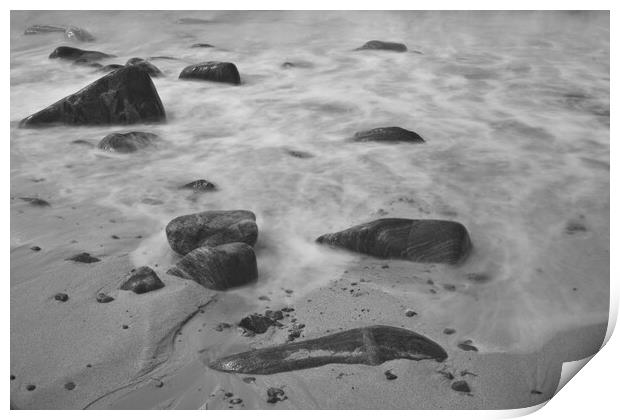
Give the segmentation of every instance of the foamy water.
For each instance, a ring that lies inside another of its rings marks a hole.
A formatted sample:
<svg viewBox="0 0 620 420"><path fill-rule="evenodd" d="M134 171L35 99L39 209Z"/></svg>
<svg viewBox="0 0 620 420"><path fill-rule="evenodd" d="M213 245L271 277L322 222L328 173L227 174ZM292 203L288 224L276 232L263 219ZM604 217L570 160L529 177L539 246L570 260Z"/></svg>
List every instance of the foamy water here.
<svg viewBox="0 0 620 420"><path fill-rule="evenodd" d="M460 286L457 292L443 295L422 309L439 318L451 320L489 349L523 348L555 329L606 320L609 293L609 14L593 13L270 12L13 12L11 22L11 177L48 177L62 186L58 194L71 202L89 202L117 209L137 223L155 223L160 227L131 254L136 264L170 264L175 260L162 232L165 225L177 215L212 209L250 209L257 214L259 229L258 255L260 276L258 285L230 293L259 294L284 287L294 289L299 296L327 283L360 257L315 246L315 237L380 217L441 218L462 222L470 231L476 252L462 268L434 267L433 278ZM60 127L31 130L17 129L17 121L98 79L103 73L46 58L56 46L71 44L58 34L23 36L28 24L74 24L90 31L98 41L75 46L118 55L102 63L123 63L131 57L172 56L177 60L159 59L151 61L166 74L154 81L169 118L166 124L129 128L156 132L164 140L153 149L120 157L70 143L83 138L95 144L107 134L127 127ZM185 65L211 60L235 62L243 79L240 86L177 80ZM417 132L428 142L424 145L351 143L348 139L357 131L383 126L400 126ZM372 38L406 43L408 53L351 51ZM215 183L220 191L196 196L177 187L200 177ZM571 220L583 224L587 230L570 235L564 230ZM208 24L178 24L183 16L213 20ZM302 160L289 155L288 150L308 152L313 157ZM216 48L190 49L191 43L212 43ZM467 279L470 273L485 273L486 282ZM286 61L311 65L287 69L280 67Z"/></svg>

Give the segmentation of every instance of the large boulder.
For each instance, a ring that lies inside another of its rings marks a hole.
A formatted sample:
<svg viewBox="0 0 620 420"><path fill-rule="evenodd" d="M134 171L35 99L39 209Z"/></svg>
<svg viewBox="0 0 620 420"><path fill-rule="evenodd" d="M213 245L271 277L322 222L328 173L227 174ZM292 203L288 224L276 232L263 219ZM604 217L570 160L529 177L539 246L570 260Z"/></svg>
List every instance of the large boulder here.
<svg viewBox="0 0 620 420"><path fill-rule="evenodd" d="M64 59L73 61L82 58L93 60L97 60L114 57L116 56L97 51L84 50L77 48L66 46L62 46L56 48L49 56L50 59Z"/></svg>
<svg viewBox="0 0 620 420"><path fill-rule="evenodd" d="M363 50L383 50L401 52L406 52L407 48L405 44L393 42L387 42L375 40L371 40L360 47L356 49L356 51Z"/></svg>
<svg viewBox="0 0 620 420"><path fill-rule="evenodd" d="M236 66L232 63L226 62L211 61L185 67L179 76L179 79L192 79L228 83L237 85L240 84L240 76Z"/></svg>
<svg viewBox="0 0 620 420"><path fill-rule="evenodd" d="M390 218L386 218L355 226L346 230L321 236L315 241L382 258L391 258L411 260L415 262L456 264L463 261L468 255L472 247L467 229L461 224L457 222L441 220L421 220Z"/></svg>
<svg viewBox="0 0 620 420"><path fill-rule="evenodd" d="M199 213L181 216L174 219L166 226L166 233L168 241L172 249L179 254L184 255L197 248L207 246L211 247L234 242L243 242L251 246L255 244L258 234L255 215L251 211L241 210L234 210L230 211L207 211Z"/></svg>
<svg viewBox="0 0 620 420"><path fill-rule="evenodd" d="M366 142L370 141L385 142L398 142L421 143L425 142L421 136L414 132L398 127L383 127L355 133L353 140L357 142Z"/></svg>
<svg viewBox="0 0 620 420"><path fill-rule="evenodd" d="M130 124L165 121L165 111L154 85L148 73L134 66L129 66L117 70L104 76L77 92L66 97L21 121L20 127L30 127L51 124L86 125L119 124Z"/></svg>
<svg viewBox="0 0 620 420"><path fill-rule="evenodd" d="M100 149L112 152L123 153L131 153L141 149L143 149L153 144L153 142L161 140L155 133L143 132L127 132L125 133L111 133L103 138L98 145Z"/></svg>
<svg viewBox="0 0 620 420"><path fill-rule="evenodd" d="M152 77L160 77L164 74L155 66L149 62L141 58L133 58L127 61L126 66L135 66L145 71Z"/></svg>
<svg viewBox="0 0 620 420"><path fill-rule="evenodd" d="M235 242L213 247L203 247L195 249L186 255L174 266L168 270L168 274L193 280L207 288L215 290L223 290L244 285L253 281L258 277L256 258L252 247L245 243Z"/></svg>

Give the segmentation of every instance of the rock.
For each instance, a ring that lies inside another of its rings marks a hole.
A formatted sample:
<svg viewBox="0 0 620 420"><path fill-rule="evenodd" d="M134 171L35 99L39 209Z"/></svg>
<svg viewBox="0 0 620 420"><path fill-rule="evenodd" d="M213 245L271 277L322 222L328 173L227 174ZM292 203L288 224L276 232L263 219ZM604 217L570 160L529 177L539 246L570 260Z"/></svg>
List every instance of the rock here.
<svg viewBox="0 0 620 420"><path fill-rule="evenodd" d="M218 188L212 183L208 181L203 179L198 179L200 180L193 181L184 185L179 188L184 189L190 189L196 192L203 192L214 191Z"/></svg>
<svg viewBox="0 0 620 420"><path fill-rule="evenodd" d="M95 40L95 37L85 30L81 28L71 26L65 29L65 38L69 40L73 40L81 42L91 42Z"/></svg>
<svg viewBox="0 0 620 420"><path fill-rule="evenodd" d="M419 220L390 218L380 219L353 227L343 231L323 235L317 238L317 242L347 249L381 258L393 258L404 259L416 262L457 264L463 261L468 255L472 247L469 235L465 227L458 222L439 220Z"/></svg>
<svg viewBox="0 0 620 420"><path fill-rule="evenodd" d="M443 331L443 333L447 335L451 335L455 333L456 331L455 329L451 328L445 328Z"/></svg>
<svg viewBox="0 0 620 420"><path fill-rule="evenodd" d="M76 386L75 383L70 381L70 382L65 383L65 385L64 386L66 390L71 390L75 389Z"/></svg>
<svg viewBox="0 0 620 420"><path fill-rule="evenodd" d="M420 143L426 142L417 133L398 127L384 127L355 133L353 140L357 142L366 142L370 141L385 142L397 142Z"/></svg>
<svg viewBox="0 0 620 420"><path fill-rule="evenodd" d="M214 46L210 44L206 43L196 43L192 45L191 44L190 48L214 48Z"/></svg>
<svg viewBox="0 0 620 420"><path fill-rule="evenodd" d="M145 71L152 77L159 77L164 75L157 67L145 60L141 58L133 58L127 61L126 66L135 66Z"/></svg>
<svg viewBox="0 0 620 420"><path fill-rule="evenodd" d="M57 293L54 297L54 298L56 301L65 302L69 300L69 296L65 293Z"/></svg>
<svg viewBox="0 0 620 420"><path fill-rule="evenodd" d="M234 84L236 85L240 84L240 76L236 66L232 63L226 62L211 61L185 67L179 76L179 79L192 79L226 83Z"/></svg>
<svg viewBox="0 0 620 420"><path fill-rule="evenodd" d="M269 374L310 368L333 363L379 365L390 360L400 359L419 360L432 359L442 363L448 356L444 349L436 343L427 338L412 331L395 327L375 325L369 327L357 328L313 339L254 350L229 356L216 360L209 364L210 368L220 371L253 374Z"/></svg>
<svg viewBox="0 0 620 420"><path fill-rule="evenodd" d="M388 370L384 372L385 375L387 380L394 380L398 378L397 375L394 374L390 371L392 370Z"/></svg>
<svg viewBox="0 0 620 420"><path fill-rule="evenodd" d="M114 298L104 293L98 293L96 298L97 302L102 303L108 303L113 301L114 299Z"/></svg>
<svg viewBox="0 0 620 420"><path fill-rule="evenodd" d="M98 262L101 260L92 256L88 253L84 252L75 255L65 260L68 261L73 261L83 263L93 263Z"/></svg>
<svg viewBox="0 0 620 420"><path fill-rule="evenodd" d="M253 246L257 240L258 230L255 222L256 218L253 212L242 210L233 210L231 211L209 211L176 217L166 227L166 233L168 241L172 249L179 254L184 255L197 248L207 246L211 247L234 242L243 242Z"/></svg>
<svg viewBox="0 0 620 420"><path fill-rule="evenodd" d="M256 280L258 276L256 258L252 247L244 243L239 242L225 244L214 247L207 246L195 249L187 254L174 266L168 270L168 274L174 275L179 277L193 280L207 288L215 290L223 290L244 285Z"/></svg>
<svg viewBox="0 0 620 420"><path fill-rule="evenodd" d="M257 334L262 334L266 332L271 326L276 326L280 324L269 317L263 315L257 314L253 314L243 318L238 325L247 330Z"/></svg>
<svg viewBox="0 0 620 420"><path fill-rule="evenodd" d="M407 52L407 46L401 43L379 41L377 40L371 40L363 45L363 46L356 49L355 51L366 50L383 50L401 52Z"/></svg>
<svg viewBox="0 0 620 420"><path fill-rule="evenodd" d="M160 140L159 136L153 133L143 132L128 132L122 133L112 133L104 137L98 144L98 148L106 151L120 153L131 153L141 149L147 148L155 142Z"/></svg>
<svg viewBox="0 0 620 420"><path fill-rule="evenodd" d="M73 125L129 124L165 121L165 112L163 106L149 75L135 66L128 66L117 70L102 77L74 94L68 96L21 121L20 127L32 127L57 123Z"/></svg>
<svg viewBox="0 0 620 420"><path fill-rule="evenodd" d="M126 67L120 64L110 64L102 67L99 69L103 72L110 72L124 67Z"/></svg>
<svg viewBox="0 0 620 420"><path fill-rule="evenodd" d="M45 200L34 197L20 197L21 200L25 201L34 206L39 207L46 207L50 206L50 203Z"/></svg>
<svg viewBox="0 0 620 420"><path fill-rule="evenodd" d="M463 342L458 344L457 347L465 351L472 351L477 352L478 350L479 349L471 344L471 340L467 340Z"/></svg>
<svg viewBox="0 0 620 420"><path fill-rule="evenodd" d="M73 61L82 58L93 60L98 60L102 59L115 57L116 56L96 51L84 50L77 48L66 46L60 46L55 49L49 56L50 59L64 59Z"/></svg>
<svg viewBox="0 0 620 420"><path fill-rule="evenodd" d="M270 387L267 391L267 402L273 404L277 403L277 402L286 400L288 398L287 397L282 389L278 388Z"/></svg>
<svg viewBox="0 0 620 420"><path fill-rule="evenodd" d="M33 246L30 248L31 250L36 252L41 251L41 247L37 246Z"/></svg>
<svg viewBox="0 0 620 420"><path fill-rule="evenodd" d="M232 325L228 323L219 323L214 329L219 332L223 331L224 329L228 329L232 327Z"/></svg>
<svg viewBox="0 0 620 420"><path fill-rule="evenodd" d="M412 317L418 314L414 311L410 309L409 309L405 311L405 316L410 317Z"/></svg>
<svg viewBox="0 0 620 420"><path fill-rule="evenodd" d="M471 390L467 382L463 380L452 382L451 389L458 392L466 393L470 393L472 391Z"/></svg>
<svg viewBox="0 0 620 420"><path fill-rule="evenodd" d="M65 27L50 25L32 25L25 30L24 34L29 35L56 32L65 32L66 28Z"/></svg>
<svg viewBox="0 0 620 420"><path fill-rule="evenodd" d="M121 290L130 290L137 294L144 294L165 287L165 285L153 270L147 266L142 266L130 274L120 287Z"/></svg>

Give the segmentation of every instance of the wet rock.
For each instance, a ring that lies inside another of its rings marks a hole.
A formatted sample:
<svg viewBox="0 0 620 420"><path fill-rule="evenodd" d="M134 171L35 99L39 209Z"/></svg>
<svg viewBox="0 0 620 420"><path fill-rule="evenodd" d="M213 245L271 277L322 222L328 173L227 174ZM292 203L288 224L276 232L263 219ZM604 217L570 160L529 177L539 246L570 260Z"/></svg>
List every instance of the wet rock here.
<svg viewBox="0 0 620 420"><path fill-rule="evenodd" d="M65 293L57 293L54 297L54 298L56 301L65 302L69 300L69 296Z"/></svg>
<svg viewBox="0 0 620 420"><path fill-rule="evenodd" d="M248 383L254 383L256 380L256 378L254 377L246 377L242 378L243 382L250 384Z"/></svg>
<svg viewBox="0 0 620 420"><path fill-rule="evenodd" d="M165 112L160 99L149 75L135 66L128 66L117 70L102 77L74 94L68 96L21 121L20 127L33 127L50 124L87 125L116 124L130 124L165 121Z"/></svg>
<svg viewBox="0 0 620 420"><path fill-rule="evenodd" d="M418 314L414 311L410 309L409 309L405 311L405 316L410 317L412 317Z"/></svg>
<svg viewBox="0 0 620 420"><path fill-rule="evenodd" d="M83 263L93 263L98 262L101 260L92 256L88 253L84 252L75 255L65 260L70 261L71 261Z"/></svg>
<svg viewBox="0 0 620 420"><path fill-rule="evenodd" d="M305 61L298 61L292 62L288 61L283 63L282 63L281 67L286 69L295 68L310 68L314 67L312 63Z"/></svg>
<svg viewBox="0 0 620 420"><path fill-rule="evenodd" d="M420 135L412 131L407 130L400 127L382 127L364 131L362 131L355 133L353 140L357 142L367 142L371 141L391 143L399 142L416 143L423 143L425 142Z"/></svg>
<svg viewBox="0 0 620 420"><path fill-rule="evenodd" d="M30 391L34 391L36 388L37 387L33 384L30 384L26 386L26 390Z"/></svg>
<svg viewBox="0 0 620 420"><path fill-rule="evenodd" d="M174 219L166 226L166 233L168 241L172 249L179 254L184 255L197 248L207 246L211 247L234 242L243 242L253 246L257 240L258 230L255 222L256 218L253 212L243 210L234 210L230 211L209 211L181 216Z"/></svg>
<svg viewBox="0 0 620 420"><path fill-rule="evenodd" d="M240 76L236 66L232 63L226 62L211 61L185 67L179 76L179 79L189 79L202 80L234 84L236 85L240 84Z"/></svg>
<svg viewBox="0 0 620 420"><path fill-rule="evenodd" d="M452 382L451 389L458 392L466 393L470 393L472 391L471 390L467 382L463 380Z"/></svg>
<svg viewBox="0 0 620 420"><path fill-rule="evenodd" d="M108 303L114 301L114 298L104 293L98 293L96 297L97 302L100 303Z"/></svg>
<svg viewBox="0 0 620 420"><path fill-rule="evenodd" d="M130 290L137 294L143 294L165 287L165 285L153 270L147 266L143 266L132 272L119 288L122 290Z"/></svg>
<svg viewBox="0 0 620 420"><path fill-rule="evenodd" d="M382 50L400 52L406 52L407 48L405 44L393 42L387 42L375 40L371 40L355 50L355 51L366 50Z"/></svg>
<svg viewBox="0 0 620 420"><path fill-rule="evenodd" d="M192 45L191 44L190 48L214 48L214 46L210 44L206 43L196 43Z"/></svg>
<svg viewBox="0 0 620 420"><path fill-rule="evenodd" d="M31 35L47 33L58 32L65 32L66 28L62 26L48 25L37 25L39 24L30 26L25 30L24 35Z"/></svg>
<svg viewBox="0 0 620 420"><path fill-rule="evenodd" d="M286 400L288 398L287 397L282 389L273 387L270 387L267 391L267 402L273 404L277 403L277 402Z"/></svg>
<svg viewBox="0 0 620 420"><path fill-rule="evenodd" d="M49 56L50 59L61 59L74 61L78 59L100 60L102 59L115 57L116 56L97 51L84 50L77 48L66 46L62 46L56 48Z"/></svg>
<svg viewBox="0 0 620 420"><path fill-rule="evenodd" d="M45 200L39 198L33 197L20 197L20 199L27 202L31 205L38 207L46 207L50 206L50 203Z"/></svg>
<svg viewBox="0 0 620 420"><path fill-rule="evenodd" d="M148 73L152 77L160 77L164 74L155 66L149 62L141 58L137 58L132 58L127 61L125 65L128 66L134 66L139 68Z"/></svg>
<svg viewBox="0 0 620 420"><path fill-rule="evenodd" d="M111 72L124 67L126 67L120 64L108 64L110 65L106 65L100 68L100 71L105 72Z"/></svg>
<svg viewBox="0 0 620 420"><path fill-rule="evenodd" d="M587 227L582 223L578 221L572 221L568 222L565 228L565 232L570 235L577 234L575 233L585 232L587 231Z"/></svg>
<svg viewBox="0 0 620 420"><path fill-rule="evenodd" d="M37 246L33 246L30 248L31 250L36 252L41 251L41 247Z"/></svg>
<svg viewBox="0 0 620 420"><path fill-rule="evenodd" d="M116 133L112 133L104 137L98 144L98 148L106 151L120 153L131 153L149 147L155 142L161 140L157 134L145 132L128 132L122 133L118 132Z"/></svg>
<svg viewBox="0 0 620 420"><path fill-rule="evenodd" d="M198 179L200 180L193 181L184 185L179 188L184 189L188 189L192 190L196 192L203 192L214 191L218 188L212 183L208 181L203 179Z"/></svg>
<svg viewBox="0 0 620 420"><path fill-rule="evenodd" d="M262 334L266 332L271 326L276 326L280 324L266 316L258 314L253 314L243 318L239 323L239 326L247 330L257 334Z"/></svg>
<svg viewBox="0 0 620 420"><path fill-rule="evenodd" d="M87 31L83 29L78 27L71 26L65 29L65 39L81 42L90 42L95 41L95 37Z"/></svg>
<svg viewBox="0 0 620 420"><path fill-rule="evenodd" d="M418 360L433 359L442 363L448 356L444 349L436 343L427 338L412 331L400 328L378 325L353 329L314 339L284 344L278 346L252 350L219 359L209 364L210 368L220 371L253 374L269 374L315 367L333 363L379 365L389 360L400 359Z"/></svg>
<svg viewBox="0 0 620 420"><path fill-rule="evenodd" d="M457 345L457 347L464 351L472 351L477 352L478 350L478 348L471 344L471 340L467 340L463 342L462 342Z"/></svg>
<svg viewBox="0 0 620 420"><path fill-rule="evenodd" d="M174 275L179 277L193 280L207 288L215 290L223 290L244 285L256 280L258 276L256 259L253 248L245 243L235 242L212 247L207 246L195 249L187 254L174 266L168 270L168 274Z"/></svg>
<svg viewBox="0 0 620 420"><path fill-rule="evenodd" d="M398 378L397 375L394 374L390 371L392 370L388 370L384 372L385 375L387 380L394 380Z"/></svg>
<svg viewBox="0 0 620 420"><path fill-rule="evenodd" d="M461 224L457 222L441 220L419 220L390 218L380 219L367 223L355 226L346 230L321 236L315 241L322 243L381 258L393 258L409 260L415 262L456 264L462 262L468 255L472 247L469 235L466 228Z"/></svg>

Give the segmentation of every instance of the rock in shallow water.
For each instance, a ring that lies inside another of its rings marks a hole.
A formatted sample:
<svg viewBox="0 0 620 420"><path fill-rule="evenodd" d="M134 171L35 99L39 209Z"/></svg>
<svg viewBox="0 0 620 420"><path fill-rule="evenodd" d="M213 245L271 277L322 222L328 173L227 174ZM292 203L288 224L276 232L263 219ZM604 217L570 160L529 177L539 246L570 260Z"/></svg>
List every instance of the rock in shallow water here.
<svg viewBox="0 0 620 420"><path fill-rule="evenodd" d="M388 42L373 40L368 42L361 47L358 48L354 51L367 50L382 50L400 52L407 52L407 46L401 43L392 42Z"/></svg>
<svg viewBox="0 0 620 420"><path fill-rule="evenodd" d="M355 133L353 140L357 142L366 142L370 141L383 142L397 142L420 143L424 143L423 138L416 133L399 127L383 127L366 131L362 131Z"/></svg>
<svg viewBox="0 0 620 420"><path fill-rule="evenodd" d="M166 227L166 233L168 241L172 249L179 254L184 255L197 248L207 246L211 247L234 242L243 242L253 246L257 240L258 230L255 222L256 218L253 212L242 210L223 211L209 211L176 217Z"/></svg>
<svg viewBox="0 0 620 420"><path fill-rule="evenodd" d="M116 56L96 51L84 50L77 48L66 46L60 46L55 49L49 56L50 59L60 59L71 60L73 61L82 58L92 60L99 60L101 59L114 57Z"/></svg>
<svg viewBox="0 0 620 420"><path fill-rule="evenodd" d="M214 191L218 188L212 183L208 181L203 179L198 179L200 180L193 181L184 185L179 188L183 189L187 189L192 190L196 192L203 192Z"/></svg>
<svg viewBox="0 0 620 420"><path fill-rule="evenodd" d="M269 374L315 367L333 363L379 365L389 360L400 359L418 360L433 359L442 363L448 356L443 348L429 339L410 330L387 326L369 326L345 331L315 339L308 340L240 353L219 359L209 364L210 368L221 371L228 372L255 374Z"/></svg>
<svg viewBox="0 0 620 420"><path fill-rule="evenodd" d="M207 288L215 290L223 290L244 285L253 281L258 277L256 258L252 247L246 243L236 242L213 247L202 247L192 250L166 273L180 277L193 280Z"/></svg>
<svg viewBox="0 0 620 420"><path fill-rule="evenodd" d="M208 81L228 83L237 85L240 84L240 76L236 66L232 63L211 61L189 66L183 69L178 79L187 79L204 80Z"/></svg>
<svg viewBox="0 0 620 420"><path fill-rule="evenodd" d="M355 226L346 230L321 236L315 241L382 258L394 258L410 260L415 262L456 264L462 262L468 255L472 247L469 235L466 228L458 222L439 220L421 220L389 218L391 219L380 219L367 223Z"/></svg>
<svg viewBox="0 0 620 420"><path fill-rule="evenodd" d="M83 29L78 27L71 26L65 29L65 36L68 40L72 40L82 42L92 42L96 38L87 31Z"/></svg>
<svg viewBox="0 0 620 420"><path fill-rule="evenodd" d="M147 266L143 266L132 272L119 288L122 290L130 290L137 294L144 294L165 287L165 285L153 270Z"/></svg>
<svg viewBox="0 0 620 420"><path fill-rule="evenodd" d="M160 139L156 134L145 132L128 132L124 133L113 133L106 136L102 139L98 145L98 148L107 151L121 153L131 153L144 148L148 147Z"/></svg>
<svg viewBox="0 0 620 420"><path fill-rule="evenodd" d="M74 94L68 96L21 121L20 127L33 127L50 124L87 125L116 124L132 124L148 122L156 122L165 120L165 111L154 85L148 73L134 66L129 66L117 70L102 77Z"/></svg>

